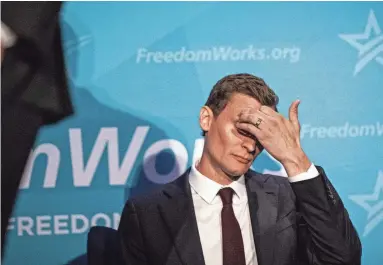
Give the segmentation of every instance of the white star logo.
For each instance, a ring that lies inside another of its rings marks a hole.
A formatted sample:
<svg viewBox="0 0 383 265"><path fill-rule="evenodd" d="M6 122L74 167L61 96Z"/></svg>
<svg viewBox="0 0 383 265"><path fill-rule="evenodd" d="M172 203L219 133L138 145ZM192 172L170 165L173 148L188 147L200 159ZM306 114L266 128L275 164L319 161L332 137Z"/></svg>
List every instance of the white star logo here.
<svg viewBox="0 0 383 265"><path fill-rule="evenodd" d="M363 208L368 212L367 223L365 227L363 236L367 236L379 223L383 221L383 171L379 171L377 179L374 190L372 194L358 195L353 195L349 196L349 200L350 199Z"/></svg>
<svg viewBox="0 0 383 265"><path fill-rule="evenodd" d="M340 34L339 37L347 42L352 46L358 50L358 61L355 67L354 72L354 76L360 72L368 63L374 60L383 66L383 56L378 55L383 52L383 35L376 18L373 10L371 10L368 19L367 24L365 28L364 33L354 34ZM362 40L364 43L357 42Z"/></svg>

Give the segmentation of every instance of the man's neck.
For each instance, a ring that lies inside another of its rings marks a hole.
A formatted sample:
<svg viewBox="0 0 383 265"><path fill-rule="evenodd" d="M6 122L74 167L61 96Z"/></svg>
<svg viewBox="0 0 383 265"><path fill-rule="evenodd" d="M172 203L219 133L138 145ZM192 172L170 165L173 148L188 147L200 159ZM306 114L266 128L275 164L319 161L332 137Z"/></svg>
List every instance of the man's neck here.
<svg viewBox="0 0 383 265"><path fill-rule="evenodd" d="M213 164L206 154L203 154L198 164L196 165L196 169L203 175L219 184L224 185L228 185L234 181L218 167Z"/></svg>

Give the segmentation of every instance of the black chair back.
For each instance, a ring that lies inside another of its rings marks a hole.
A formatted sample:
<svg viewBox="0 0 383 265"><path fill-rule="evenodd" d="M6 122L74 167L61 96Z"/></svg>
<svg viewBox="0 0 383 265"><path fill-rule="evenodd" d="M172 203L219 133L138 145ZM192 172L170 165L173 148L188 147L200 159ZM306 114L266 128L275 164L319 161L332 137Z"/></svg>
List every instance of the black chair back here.
<svg viewBox="0 0 383 265"><path fill-rule="evenodd" d="M88 265L124 265L121 249L118 232L114 229L107 227L97 226L93 226L90 230L88 234L87 245L87 255Z"/></svg>

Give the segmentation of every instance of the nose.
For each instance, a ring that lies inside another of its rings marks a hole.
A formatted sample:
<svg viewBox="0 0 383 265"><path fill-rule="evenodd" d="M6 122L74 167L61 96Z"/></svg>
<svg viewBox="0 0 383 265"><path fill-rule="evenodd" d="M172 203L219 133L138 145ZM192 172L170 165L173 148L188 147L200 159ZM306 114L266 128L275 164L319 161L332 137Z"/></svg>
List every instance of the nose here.
<svg viewBox="0 0 383 265"><path fill-rule="evenodd" d="M256 142L255 140L250 138L245 138L247 139L243 139L242 143L242 147L246 149L248 153L254 154L256 150Z"/></svg>

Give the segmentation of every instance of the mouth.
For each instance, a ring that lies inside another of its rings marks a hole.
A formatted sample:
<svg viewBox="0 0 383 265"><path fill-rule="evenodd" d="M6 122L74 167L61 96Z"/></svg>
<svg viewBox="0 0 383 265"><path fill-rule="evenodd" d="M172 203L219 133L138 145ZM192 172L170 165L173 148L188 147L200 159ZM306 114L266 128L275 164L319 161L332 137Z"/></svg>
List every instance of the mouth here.
<svg viewBox="0 0 383 265"><path fill-rule="evenodd" d="M239 163L247 164L251 162L252 160L250 159L235 155L233 155L237 161L241 162Z"/></svg>

